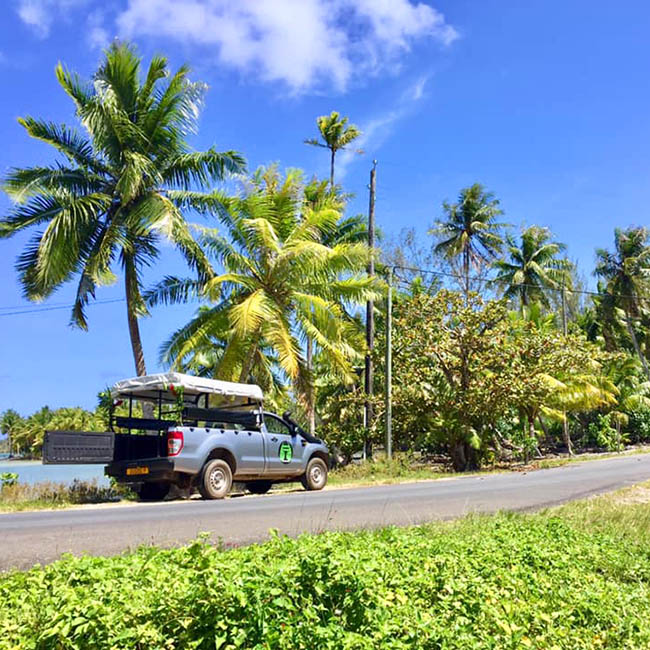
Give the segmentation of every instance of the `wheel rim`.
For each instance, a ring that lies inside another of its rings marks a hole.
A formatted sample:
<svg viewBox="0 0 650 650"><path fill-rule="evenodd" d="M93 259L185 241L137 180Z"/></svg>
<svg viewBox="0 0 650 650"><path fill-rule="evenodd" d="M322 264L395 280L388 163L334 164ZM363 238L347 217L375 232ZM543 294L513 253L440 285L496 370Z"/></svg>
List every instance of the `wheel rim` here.
<svg viewBox="0 0 650 650"><path fill-rule="evenodd" d="M225 488L226 482L226 478L225 474L222 469L216 468L210 472L209 479L209 485L212 490L216 492L220 491Z"/></svg>
<svg viewBox="0 0 650 650"><path fill-rule="evenodd" d="M321 484L324 478L324 473L322 469L319 465L314 465L311 470L310 477L313 483L317 485Z"/></svg>

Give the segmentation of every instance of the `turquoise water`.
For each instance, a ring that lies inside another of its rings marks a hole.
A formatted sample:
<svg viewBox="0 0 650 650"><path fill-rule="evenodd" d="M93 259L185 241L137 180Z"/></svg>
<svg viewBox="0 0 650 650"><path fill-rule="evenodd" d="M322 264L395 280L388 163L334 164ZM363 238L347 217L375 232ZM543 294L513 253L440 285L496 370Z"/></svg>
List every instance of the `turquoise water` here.
<svg viewBox="0 0 650 650"><path fill-rule="evenodd" d="M86 481L97 479L98 485L108 485L108 479L103 475L104 465L44 465L39 461L17 461L0 460L0 473L9 472L18 474L20 483L35 483L45 481L49 481L69 484L75 479Z"/></svg>

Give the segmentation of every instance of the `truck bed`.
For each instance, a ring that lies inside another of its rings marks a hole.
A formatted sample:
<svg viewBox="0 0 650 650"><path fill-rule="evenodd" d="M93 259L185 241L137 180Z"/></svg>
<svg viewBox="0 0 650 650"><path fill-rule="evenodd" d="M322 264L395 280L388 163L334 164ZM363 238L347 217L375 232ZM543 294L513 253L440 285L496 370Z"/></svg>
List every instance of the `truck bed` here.
<svg viewBox="0 0 650 650"><path fill-rule="evenodd" d="M163 457L167 457L167 444L165 435L153 434L128 434L108 432L86 432L48 431L45 435L43 447L43 464L106 464L116 461Z"/></svg>

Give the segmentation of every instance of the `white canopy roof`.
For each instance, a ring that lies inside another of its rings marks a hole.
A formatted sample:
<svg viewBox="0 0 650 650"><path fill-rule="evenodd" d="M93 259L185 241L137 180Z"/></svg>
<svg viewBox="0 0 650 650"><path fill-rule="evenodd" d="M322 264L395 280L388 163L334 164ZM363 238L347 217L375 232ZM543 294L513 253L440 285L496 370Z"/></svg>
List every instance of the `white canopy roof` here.
<svg viewBox="0 0 650 650"><path fill-rule="evenodd" d="M205 394L248 399L259 402L263 402L263 393L259 386L251 384L243 384L193 376L174 372L141 376L119 381L111 388L111 393L114 398L127 396L131 395L141 399L158 399L158 391L170 391L170 386L183 386L185 396L193 396Z"/></svg>

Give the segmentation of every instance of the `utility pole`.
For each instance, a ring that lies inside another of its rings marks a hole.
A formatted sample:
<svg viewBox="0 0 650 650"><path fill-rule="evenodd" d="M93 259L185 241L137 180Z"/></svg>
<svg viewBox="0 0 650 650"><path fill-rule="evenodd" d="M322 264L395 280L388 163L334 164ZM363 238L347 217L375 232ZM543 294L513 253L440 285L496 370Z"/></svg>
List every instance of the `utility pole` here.
<svg viewBox="0 0 650 650"><path fill-rule="evenodd" d="M563 278L561 293L562 317L562 324L563 334L566 338L568 330L567 325L566 300L566 296L564 279ZM571 457L573 454L572 445L569 431L566 410L563 414L563 434L567 448L567 452Z"/></svg>
<svg viewBox="0 0 650 650"><path fill-rule="evenodd" d="M366 395L365 412L366 438L364 446L364 456L368 456L368 441L373 423L373 366L372 355L374 347L374 302L370 299L367 303L366 326L366 348L365 371L365 391ZM375 159L370 173L368 227L368 245L370 249L370 257L368 265L368 274L371 278L375 276L374 259L375 235L375 205L376 183L376 169L377 163Z"/></svg>
<svg viewBox="0 0 650 650"><path fill-rule="evenodd" d="M565 337L567 334L567 324L566 301L566 296L564 280L563 279L562 286L561 300L562 306L562 321L563 333Z"/></svg>
<svg viewBox="0 0 650 650"><path fill-rule="evenodd" d="M385 372L385 417L386 439L386 449L388 461L392 459L392 279L393 267L388 267L387 283L386 328Z"/></svg>

